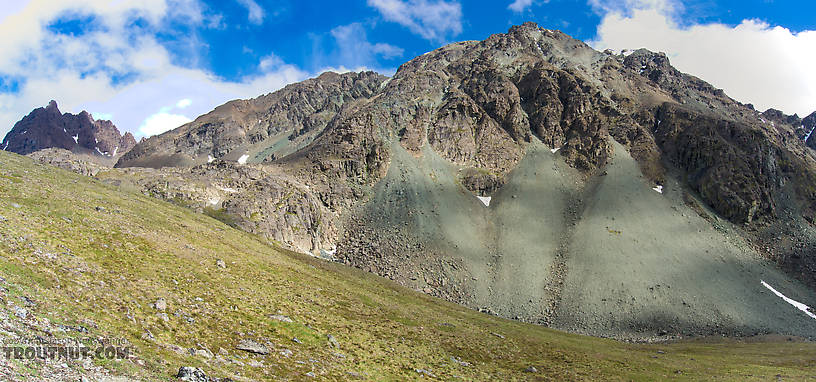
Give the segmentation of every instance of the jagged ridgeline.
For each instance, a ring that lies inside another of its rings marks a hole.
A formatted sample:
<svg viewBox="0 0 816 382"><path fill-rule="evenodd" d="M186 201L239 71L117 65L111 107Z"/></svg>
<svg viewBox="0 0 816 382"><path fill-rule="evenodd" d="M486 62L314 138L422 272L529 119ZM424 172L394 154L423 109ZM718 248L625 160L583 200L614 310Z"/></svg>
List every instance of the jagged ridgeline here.
<svg viewBox="0 0 816 382"><path fill-rule="evenodd" d="M390 278L412 288L502 316L590 334L634 338L686 334L752 334L770 332L815 336L816 321L774 294L761 280L792 299L816 306L816 232L812 224L816 205L816 168L811 133L816 123L816 113L803 119L772 110L761 113L699 79L674 69L664 54L640 50L627 54L600 52L564 34L528 23L487 39L451 44L406 62L391 79L374 73L328 73L252 100L232 101L178 129L144 140L118 160L117 169L97 175L105 181L128 185L187 205L301 251L333 258Z"/></svg>

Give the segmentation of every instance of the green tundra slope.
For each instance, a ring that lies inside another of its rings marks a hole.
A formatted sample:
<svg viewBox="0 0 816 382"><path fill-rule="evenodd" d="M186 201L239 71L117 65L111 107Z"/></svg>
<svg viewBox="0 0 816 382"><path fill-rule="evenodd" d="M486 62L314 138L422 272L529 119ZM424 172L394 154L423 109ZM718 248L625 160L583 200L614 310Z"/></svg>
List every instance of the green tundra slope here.
<svg viewBox="0 0 816 382"><path fill-rule="evenodd" d="M0 323L0 339L5 345L39 336L48 339L87 337L125 338L134 348L134 355L125 360L55 363L9 359L0 351L0 380L60 380L70 376L123 376L138 380L172 380L180 366L199 367L211 377L227 377L237 380L347 380L436 380L652 380L675 379L768 380L778 375L787 380L816 376L816 344L775 338L684 342L665 344L632 344L566 333L483 314L406 289L384 279L351 268L291 253L210 217L142 195L126 193L83 176L33 162L25 157L0 151ZM269 350L263 355L236 349L242 340L252 340ZM166 307L154 303L163 297Z"/></svg>

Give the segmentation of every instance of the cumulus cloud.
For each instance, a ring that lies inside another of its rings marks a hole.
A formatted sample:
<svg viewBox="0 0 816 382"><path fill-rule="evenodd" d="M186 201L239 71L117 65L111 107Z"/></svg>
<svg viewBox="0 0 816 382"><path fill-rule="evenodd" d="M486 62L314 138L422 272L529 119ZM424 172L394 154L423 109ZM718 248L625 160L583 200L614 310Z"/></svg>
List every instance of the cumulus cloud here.
<svg viewBox="0 0 816 382"><path fill-rule="evenodd" d="M167 23L186 23L195 27L205 27L211 23L197 0L142 0L135 2L100 0L63 0L58 3L48 0L32 0L16 11L8 11L0 23L0 52L0 79L7 83L11 80L18 84L12 89L0 89L0 136L4 135L14 123L33 109L44 105L53 98L59 102L61 110L75 113L87 109L95 115L110 116L121 130L133 132L136 136L156 133L169 126L204 113L231 99L248 98L279 89L289 83L305 79L310 74L279 60L259 67L259 73L234 81L226 81L204 70L190 68L175 62L166 48L157 41L156 33L166 27ZM69 19L88 15L95 16L93 29L79 33L60 33L48 27L54 20ZM183 108L157 116L167 106L184 106ZM132 22L137 18L141 26L133 29Z"/></svg>
<svg viewBox="0 0 816 382"><path fill-rule="evenodd" d="M816 60L816 31L793 32L781 26L773 26L758 20L745 20L735 27L716 23L681 25L678 19L678 3L658 0L641 1L631 0L609 2L591 1L598 11L604 12L595 41L590 43L597 49L634 49L643 47L653 51L662 51L668 55L673 65L680 70L697 76L726 91L728 95L744 103L752 103L759 109L775 108L804 116L816 110L816 73L813 69L813 64Z"/></svg>
<svg viewBox="0 0 816 382"><path fill-rule="evenodd" d="M180 100L176 103L176 107L181 109L189 107L191 104L192 106L192 100L191 100L188 98Z"/></svg>
<svg viewBox="0 0 816 382"><path fill-rule="evenodd" d="M176 114L172 114L166 111L161 111L148 117L139 128L140 133L145 136L150 136L162 133L173 129L189 122L192 120L184 115Z"/></svg>
<svg viewBox="0 0 816 382"><path fill-rule="evenodd" d="M461 4L457 1L433 0L368 0L368 5L378 10L385 20L397 23L406 27L414 33L424 38L436 42L443 42L450 37L454 37L462 32L462 15Z"/></svg>
<svg viewBox="0 0 816 382"><path fill-rule="evenodd" d="M533 5L533 0L514 0L507 8L515 12L520 13L524 11Z"/></svg>
<svg viewBox="0 0 816 382"><path fill-rule="evenodd" d="M248 20L255 24L262 24L265 17L265 12L263 8L259 4L253 0L237 0L239 4L246 8L248 12Z"/></svg>

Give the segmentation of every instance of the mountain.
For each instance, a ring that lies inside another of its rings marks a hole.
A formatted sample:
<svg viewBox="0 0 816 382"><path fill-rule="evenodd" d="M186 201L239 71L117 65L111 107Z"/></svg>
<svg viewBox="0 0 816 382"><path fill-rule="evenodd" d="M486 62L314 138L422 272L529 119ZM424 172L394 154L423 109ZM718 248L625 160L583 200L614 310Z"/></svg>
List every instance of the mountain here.
<svg viewBox="0 0 816 382"><path fill-rule="evenodd" d="M96 157L101 160L114 163L118 158L136 145L135 137L127 131L123 136L111 121L103 120L96 121L88 112L83 111L77 115L66 113L61 113L56 102L52 100L47 107L35 109L16 124L3 140L1 144L4 150L24 155L51 148L68 150L78 154L90 155L90 159Z"/></svg>
<svg viewBox="0 0 816 382"><path fill-rule="evenodd" d="M200 369L196 381L315 380L639 380L661 380L673 375L689 380L771 380L780 375L792 380L810 378L816 344L789 337L765 337L746 339L709 339L679 343L633 344L571 334L491 316L432 298L359 270L286 251L256 235L246 233L185 208L49 166L9 152L0 152L0 310L5 348L20 349L33 344L82 344L93 353L100 344L130 349L126 359L63 360L12 359L14 352L0 352L0 379L7 381L169 381L181 371Z"/></svg>
<svg viewBox="0 0 816 382"><path fill-rule="evenodd" d="M411 288L490 313L581 333L629 339L662 339L695 335L750 335L769 332L816 337L816 322L768 288L809 306L816 306L816 229L813 224L816 207L816 158L806 131L813 121L771 110L763 112L729 98L723 91L672 67L666 55L641 49L628 54L599 52L566 34L527 23L483 40L453 43L404 63L391 79L371 73L323 75L251 101L234 101L178 129L142 142L99 178L113 184L125 184L189 206L300 251L337 260L389 278ZM157 170L127 166L176 167Z"/></svg>
<svg viewBox="0 0 816 382"><path fill-rule="evenodd" d="M161 167L174 166L181 167L210 162L215 159L237 161L244 157L243 162L255 163L274 160L309 144L341 109L357 101L369 98L379 90L386 77L372 72L339 74L328 72L317 78L287 86L282 90L250 100L238 100L229 102L177 129L145 140L134 151L124 155L118 163L119 167Z"/></svg>

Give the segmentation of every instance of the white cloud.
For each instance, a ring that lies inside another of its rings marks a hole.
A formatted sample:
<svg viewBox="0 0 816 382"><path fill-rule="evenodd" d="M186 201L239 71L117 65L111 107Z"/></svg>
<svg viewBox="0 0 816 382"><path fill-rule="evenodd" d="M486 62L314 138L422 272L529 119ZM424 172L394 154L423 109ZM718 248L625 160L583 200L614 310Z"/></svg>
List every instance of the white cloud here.
<svg viewBox="0 0 816 382"><path fill-rule="evenodd" d="M532 6L533 2L533 0L514 0L507 8L515 12L520 13Z"/></svg>
<svg viewBox="0 0 816 382"><path fill-rule="evenodd" d="M369 42L365 29L360 23L353 23L351 24L337 27L331 30L331 35L335 39L338 51L338 61L349 66L362 66L375 61L377 56L387 59L403 56L404 49L385 43L373 43Z"/></svg>
<svg viewBox="0 0 816 382"><path fill-rule="evenodd" d="M796 33L782 27L769 25L758 20L746 20L734 27L716 23L681 26L676 22L677 3L657 0L645 1L628 1L619 2L616 8L605 3L595 5L607 12L598 28L596 40L590 43L597 49L633 49L644 47L650 50L664 52L670 57L672 64L680 70L697 76L724 90L730 96L744 103L752 103L760 110L775 108L802 116L807 115L816 110L816 71L812 68L816 60L816 31L804 31Z"/></svg>
<svg viewBox="0 0 816 382"><path fill-rule="evenodd" d="M138 131L145 136L149 136L159 134L171 130L191 121L193 120L183 115L174 114L164 111L159 112L150 116L143 122Z"/></svg>
<svg viewBox="0 0 816 382"><path fill-rule="evenodd" d="M406 27L414 33L428 40L436 42L443 42L449 37L454 37L462 32L462 16L461 5L458 1L432 0L368 0L368 5L377 9L386 20L397 23Z"/></svg>
<svg viewBox="0 0 816 382"><path fill-rule="evenodd" d="M151 134L182 120L179 116L188 119L207 112L230 99L253 97L279 89L289 83L305 79L310 74L279 60L275 65L260 66L260 73L234 82L221 79L203 70L187 68L173 62L169 52L156 39L155 32L166 27L166 22L185 22L205 26L209 23L196 0L144 0L127 2L104 0L64 0L57 3L49 0L31 0L22 10L8 13L0 24L0 75L21 79L19 90L12 93L0 93L0 137L4 135L15 123L34 108L44 106L51 99L57 100L63 112L93 111L95 115L110 114L120 130L132 132L136 135ZM83 34L59 35L44 27L58 17L77 12L95 15L100 28ZM135 15L140 15L148 25L143 28L131 29L128 22ZM183 109L158 117L156 111L173 104ZM127 82L116 81L123 76L128 78Z"/></svg>
<svg viewBox="0 0 816 382"><path fill-rule="evenodd" d="M248 12L248 20L255 24L262 24L265 17L265 12L263 8L259 4L253 0L237 0L240 4L246 8Z"/></svg>
<svg viewBox="0 0 816 382"><path fill-rule="evenodd" d="M186 108L192 105L192 100L188 99L190 98L187 98L180 100L176 103L176 107L181 109Z"/></svg>

